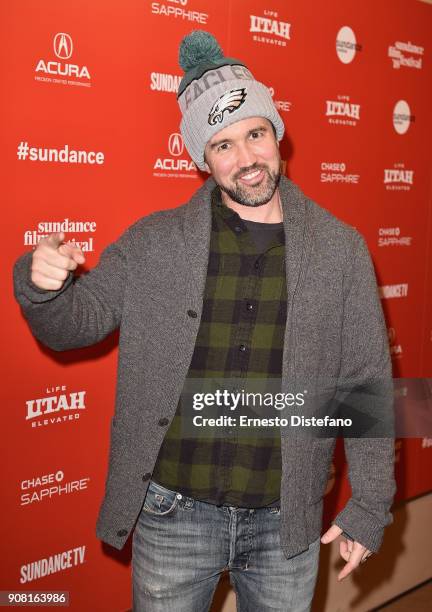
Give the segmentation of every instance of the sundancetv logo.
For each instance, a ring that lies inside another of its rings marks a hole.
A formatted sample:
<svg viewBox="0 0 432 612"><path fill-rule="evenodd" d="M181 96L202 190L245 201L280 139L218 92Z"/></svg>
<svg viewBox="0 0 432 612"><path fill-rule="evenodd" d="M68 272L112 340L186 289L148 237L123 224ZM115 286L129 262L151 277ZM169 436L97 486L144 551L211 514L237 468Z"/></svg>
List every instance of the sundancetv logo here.
<svg viewBox="0 0 432 612"><path fill-rule="evenodd" d="M78 547L54 554L42 559L22 565L20 569L20 577L19 581L22 585L47 576L52 574L62 572L77 566L84 564L85 560L86 546L84 545Z"/></svg>
<svg viewBox="0 0 432 612"><path fill-rule="evenodd" d="M71 60L73 55L74 47L72 38L69 33L59 32L53 36L53 54L55 57L39 59L35 69L35 80L41 82L52 83L85 87L91 87L91 78L89 70L86 65L78 65Z"/></svg>
<svg viewBox="0 0 432 612"><path fill-rule="evenodd" d="M51 425L64 423L68 421L74 421L78 420L86 409L86 391L81 391L67 392L65 385L48 388L46 390L46 396L28 400L26 402L25 420L30 423L32 428L43 427Z"/></svg>
<svg viewBox="0 0 432 612"><path fill-rule="evenodd" d="M407 297L408 293L408 283L402 283L400 284L380 286L379 289L380 298L385 299L402 298Z"/></svg>

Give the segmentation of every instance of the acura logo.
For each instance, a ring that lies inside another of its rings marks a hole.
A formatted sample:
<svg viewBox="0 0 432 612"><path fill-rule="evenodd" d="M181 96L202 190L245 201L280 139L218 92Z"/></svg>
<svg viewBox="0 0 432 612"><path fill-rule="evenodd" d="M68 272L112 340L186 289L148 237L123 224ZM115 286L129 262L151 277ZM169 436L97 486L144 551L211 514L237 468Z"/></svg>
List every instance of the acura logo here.
<svg viewBox="0 0 432 612"><path fill-rule="evenodd" d="M59 59L63 59L65 60L70 58L72 54L73 50L73 44L70 35L63 33L57 33L54 38L54 50L55 54Z"/></svg>
<svg viewBox="0 0 432 612"><path fill-rule="evenodd" d="M172 133L169 138L168 145L169 151L171 155L177 157L183 153L184 147L183 139L180 133Z"/></svg>

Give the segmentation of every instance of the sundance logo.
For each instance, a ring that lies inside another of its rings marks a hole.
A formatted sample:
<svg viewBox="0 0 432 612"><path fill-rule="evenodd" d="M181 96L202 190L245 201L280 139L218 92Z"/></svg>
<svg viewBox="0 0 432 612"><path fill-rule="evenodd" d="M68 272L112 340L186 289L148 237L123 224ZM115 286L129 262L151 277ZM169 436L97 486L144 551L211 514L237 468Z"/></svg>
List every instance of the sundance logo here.
<svg viewBox="0 0 432 612"><path fill-rule="evenodd" d="M417 56L423 56L424 52L424 48L409 42L396 41L394 45L390 45L388 49L388 57L390 57L392 61L392 65L394 69L400 69L400 67L404 67L418 69L422 69L422 57Z"/></svg>
<svg viewBox="0 0 432 612"><path fill-rule="evenodd" d="M152 72L150 75L150 90L155 91L177 93L182 77L180 76L164 73Z"/></svg>
<svg viewBox="0 0 432 612"><path fill-rule="evenodd" d="M90 87L91 85L90 79L91 79L87 66L81 66L67 61L72 57L74 45L70 35L61 31L55 35L53 39L53 51L57 59L40 59L37 64L35 70L35 80L43 82L48 82L69 85L76 85Z"/></svg>
<svg viewBox="0 0 432 612"><path fill-rule="evenodd" d="M24 233L24 246L35 246L39 243L41 239L46 237L52 232L77 233L96 233L96 221L72 221L67 218L61 221L42 221L37 224L37 230L26 230ZM94 252L93 236L85 236L86 239L77 241L75 238L69 239L65 238L65 242L78 246L84 252Z"/></svg>

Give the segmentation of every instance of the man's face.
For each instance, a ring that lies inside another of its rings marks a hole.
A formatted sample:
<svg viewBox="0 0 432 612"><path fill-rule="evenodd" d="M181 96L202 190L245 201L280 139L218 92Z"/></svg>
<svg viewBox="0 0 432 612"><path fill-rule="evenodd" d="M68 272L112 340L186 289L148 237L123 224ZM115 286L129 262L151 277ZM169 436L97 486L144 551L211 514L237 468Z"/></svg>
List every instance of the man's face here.
<svg viewBox="0 0 432 612"><path fill-rule="evenodd" d="M206 145L205 152L206 170L213 175L214 180L220 187L233 201L243 205L255 207L263 205L270 201L279 183L281 162L278 143L274 134L272 124L266 118L255 117L239 121L221 130L210 139Z"/></svg>

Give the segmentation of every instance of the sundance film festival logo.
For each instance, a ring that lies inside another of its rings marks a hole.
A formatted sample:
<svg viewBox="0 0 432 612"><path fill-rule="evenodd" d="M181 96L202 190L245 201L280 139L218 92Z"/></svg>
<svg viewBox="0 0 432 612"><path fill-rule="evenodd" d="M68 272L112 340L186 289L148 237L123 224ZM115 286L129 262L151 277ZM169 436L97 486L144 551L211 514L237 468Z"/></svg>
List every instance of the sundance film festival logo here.
<svg viewBox="0 0 432 612"><path fill-rule="evenodd" d="M41 59L37 62L35 80L43 82L89 87L91 86L91 78L87 66L82 66L67 61L72 57L74 47L72 39L70 35L61 31L55 35L53 39L53 48L54 54L57 59Z"/></svg>
<svg viewBox="0 0 432 612"><path fill-rule="evenodd" d="M402 67L418 69L418 70L422 69L422 57L424 53L424 48L420 46L412 44L411 42L405 42L398 41L388 47L388 55L391 59L393 69L399 69Z"/></svg>
<svg viewBox="0 0 432 612"><path fill-rule="evenodd" d="M411 114L410 108L408 104L405 100L399 100L395 105L393 112L393 125L396 132L401 135L405 134L408 130L411 123L415 121L415 116Z"/></svg>
<svg viewBox="0 0 432 612"><path fill-rule="evenodd" d="M342 162L321 162L321 167L320 182L324 183L347 184L359 184L360 175L347 171L346 163Z"/></svg>
<svg viewBox="0 0 432 612"><path fill-rule="evenodd" d="M151 2L151 12L154 14L176 19L176 20L194 22L200 24L206 24L209 16L207 13L197 11L186 8L188 4L188 0L167 0L167 3Z"/></svg>
<svg viewBox="0 0 432 612"><path fill-rule="evenodd" d="M42 578L55 573L62 572L84 563L85 559L86 546L84 545L75 548L60 552L38 560L27 563L21 566L20 571L20 576L19 583L24 584Z"/></svg>
<svg viewBox="0 0 432 612"><path fill-rule="evenodd" d="M197 178L197 170L193 161L182 156L185 152L184 142L180 133L173 133L168 137L167 147L168 157L158 157L155 162L153 168L153 176L163 178Z"/></svg>
<svg viewBox="0 0 432 612"><path fill-rule="evenodd" d="M401 231L399 227L393 227L389 228L379 228L378 233L378 247L399 246L411 246L412 242L412 237L408 236L402 236Z"/></svg>
<svg viewBox="0 0 432 612"><path fill-rule="evenodd" d="M281 46L286 46L287 42L286 41L291 39L291 23L279 20L277 11L268 10L264 10L264 16L250 15L250 25L249 30L253 35L253 40L256 42Z"/></svg>
<svg viewBox="0 0 432 612"><path fill-rule="evenodd" d="M95 233L96 229L96 221L74 221L67 218L61 221L42 221L37 224L37 230L26 230L24 233L24 246L37 246L42 238L49 236L53 232L65 232L65 243L74 245L78 247L84 252L94 252L93 236L85 236L85 240L76 240L76 238L66 239L67 233Z"/></svg>
<svg viewBox="0 0 432 612"><path fill-rule="evenodd" d="M180 76L165 73L151 72L150 77L150 90L153 91L164 92L177 93L182 77Z"/></svg>
<svg viewBox="0 0 432 612"><path fill-rule="evenodd" d="M402 298L407 297L408 293L408 283L400 283L402 284L389 285L379 286L379 294L381 299L387 299Z"/></svg>
<svg viewBox="0 0 432 612"><path fill-rule="evenodd" d="M63 470L58 470L57 472L29 478L21 481L20 488L21 493L20 498L20 506L26 506L48 500L52 500L61 496L83 491L87 489L90 478L86 477L74 480L66 479Z"/></svg>
<svg viewBox="0 0 432 612"><path fill-rule="evenodd" d="M414 179L414 171L412 170L406 169L404 163L398 162L400 163L395 163L393 168L388 168L384 169L384 174L383 183L387 191L409 191L413 185Z"/></svg>
<svg viewBox="0 0 432 612"><path fill-rule="evenodd" d="M336 38L336 50L337 56L342 63L347 64L352 63L357 51L362 51L362 45L357 43L354 31L348 26L343 26L338 32Z"/></svg>
<svg viewBox="0 0 432 612"><path fill-rule="evenodd" d="M46 396L39 398L31 399L26 401L26 413L25 420L31 424L32 428L47 426L77 420L81 417L82 411L86 409L85 401L86 391L82 391L66 393L66 386L62 385L46 389Z"/></svg>
<svg viewBox="0 0 432 612"><path fill-rule="evenodd" d="M351 103L349 96L339 95L336 100L326 100L326 110L325 114L330 124L337 125L343 125L356 126L360 118L360 105L356 103Z"/></svg>

